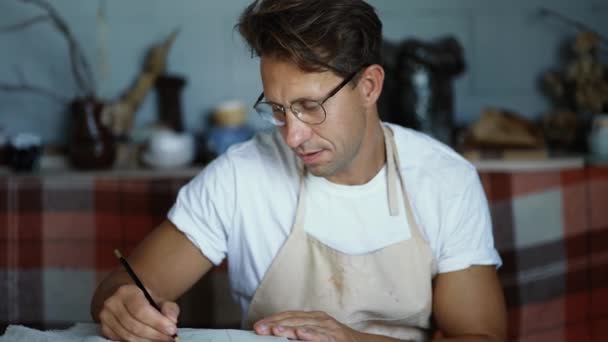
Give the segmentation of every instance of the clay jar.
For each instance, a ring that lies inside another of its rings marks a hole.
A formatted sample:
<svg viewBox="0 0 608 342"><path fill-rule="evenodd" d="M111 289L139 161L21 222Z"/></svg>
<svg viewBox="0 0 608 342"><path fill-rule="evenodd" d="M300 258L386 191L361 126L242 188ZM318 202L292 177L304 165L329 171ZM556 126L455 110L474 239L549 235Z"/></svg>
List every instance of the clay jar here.
<svg viewBox="0 0 608 342"><path fill-rule="evenodd" d="M71 122L68 150L70 162L74 168L86 170L105 169L112 167L116 156L116 144L115 139L110 129L103 124L102 119L104 104L98 100L93 98L84 98L73 101L70 106Z"/></svg>

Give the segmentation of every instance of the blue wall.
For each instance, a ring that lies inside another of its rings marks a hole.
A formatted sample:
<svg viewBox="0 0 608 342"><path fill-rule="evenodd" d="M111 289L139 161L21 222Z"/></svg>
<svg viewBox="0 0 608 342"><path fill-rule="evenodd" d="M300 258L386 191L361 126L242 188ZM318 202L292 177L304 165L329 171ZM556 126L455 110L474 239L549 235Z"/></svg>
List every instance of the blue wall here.
<svg viewBox="0 0 608 342"><path fill-rule="evenodd" d="M384 23L386 39L395 41L410 37L431 38L454 33L464 46L469 67L467 73L456 82L456 120L461 123L475 120L486 105L509 107L531 118L537 118L550 106L536 88L536 80L541 72L557 64L557 51L560 41L576 32L570 27L550 18L538 18L537 9L541 6L549 6L604 32L608 32L608 23L601 19L608 17L608 2L601 0L530 0L499 1L495 0L373 0ZM251 59L238 34L233 29L236 19L249 0L208 1L194 0L106 0L107 29L106 39L108 72L99 85L105 98L116 98L132 81L150 44L161 40L174 28L182 29L169 56L169 71L187 75L188 83L183 94L185 121L188 131L204 129L204 116L220 101L238 99L250 104L261 91L257 60ZM47 24L43 23L17 33L0 34L0 82L17 81L16 70L20 70L30 83L50 88L68 96L75 93L75 86L69 70L66 45L62 37ZM25 131L41 134L46 142L56 143L65 141L67 116L62 105L47 98L25 93L0 93L0 126L9 134ZM91 62L97 66L97 47L96 12L100 1L52 0L76 34ZM13 0L1 0L0 5L0 28L41 13L35 7ZM139 127L156 119L156 97L151 92L137 115L136 123ZM250 112L251 123L258 128L262 123Z"/></svg>

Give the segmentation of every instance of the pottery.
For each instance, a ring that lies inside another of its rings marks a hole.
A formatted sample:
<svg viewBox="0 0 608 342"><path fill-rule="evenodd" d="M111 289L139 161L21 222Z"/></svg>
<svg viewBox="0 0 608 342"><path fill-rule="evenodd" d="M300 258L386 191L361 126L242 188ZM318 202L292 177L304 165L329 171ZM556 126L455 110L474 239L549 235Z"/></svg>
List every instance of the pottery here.
<svg viewBox="0 0 608 342"><path fill-rule="evenodd" d="M186 166L192 163L196 153L194 137L190 134L186 133L180 133L169 130L161 130L152 134L142 155L142 161L147 165L154 168L173 168Z"/></svg>
<svg viewBox="0 0 608 342"><path fill-rule="evenodd" d="M590 134L588 139L590 152L593 158L598 159L604 160L608 160L608 113L604 114L599 114L594 117Z"/></svg>
<svg viewBox="0 0 608 342"><path fill-rule="evenodd" d="M8 146L8 161L11 168L17 172L29 172L38 169L40 157L42 153L42 145L41 138L37 135L25 133L20 133L10 139Z"/></svg>
<svg viewBox="0 0 608 342"><path fill-rule="evenodd" d="M70 108L72 117L69 144L68 148L71 165L78 169L91 170L112 168L116 157L116 141L110 129L103 123L101 118L104 106L102 102L92 98L86 98L73 101Z"/></svg>

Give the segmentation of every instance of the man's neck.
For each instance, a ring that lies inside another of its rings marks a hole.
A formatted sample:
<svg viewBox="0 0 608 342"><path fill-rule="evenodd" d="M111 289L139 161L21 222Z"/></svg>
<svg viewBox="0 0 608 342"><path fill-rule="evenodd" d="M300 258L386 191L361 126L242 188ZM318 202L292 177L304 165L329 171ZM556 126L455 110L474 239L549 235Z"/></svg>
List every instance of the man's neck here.
<svg viewBox="0 0 608 342"><path fill-rule="evenodd" d="M326 178L330 181L337 184L352 185L359 185L367 183L374 178L386 163L385 139L381 122L378 120L373 120L367 130L358 154L348 167L342 172Z"/></svg>

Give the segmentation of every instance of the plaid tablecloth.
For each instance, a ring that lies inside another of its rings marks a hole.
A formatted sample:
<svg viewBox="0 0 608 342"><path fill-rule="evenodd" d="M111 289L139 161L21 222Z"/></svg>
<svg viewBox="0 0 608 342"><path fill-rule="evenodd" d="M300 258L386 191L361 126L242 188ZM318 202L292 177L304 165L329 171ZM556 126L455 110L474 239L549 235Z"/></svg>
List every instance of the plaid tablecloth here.
<svg viewBox="0 0 608 342"><path fill-rule="evenodd" d="M481 178L490 203L496 243L505 265L498 271L505 293L509 310L509 330L512 336L522 341L608 341L606 330L608 326L608 168L589 167L584 169L563 171L520 173L482 173Z"/></svg>
<svg viewBox="0 0 608 342"><path fill-rule="evenodd" d="M116 178L79 174L73 177L0 177L0 324L25 324L40 328L70 326L73 322L90 322L89 303L96 285L108 271L118 264L111 251L118 246L126 255L145 234L163 220L179 189L190 177L174 177ZM608 326L608 168L588 167L574 170L510 173L485 172L480 174L491 208L496 242L505 265L498 271L506 294L509 311L509 331L515 341L608 341L605 331ZM205 278L180 301L183 311L180 318L183 326L202 327L236 327L239 321L238 308L230 299L225 268L218 268Z"/></svg>

